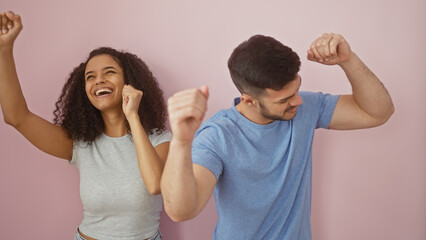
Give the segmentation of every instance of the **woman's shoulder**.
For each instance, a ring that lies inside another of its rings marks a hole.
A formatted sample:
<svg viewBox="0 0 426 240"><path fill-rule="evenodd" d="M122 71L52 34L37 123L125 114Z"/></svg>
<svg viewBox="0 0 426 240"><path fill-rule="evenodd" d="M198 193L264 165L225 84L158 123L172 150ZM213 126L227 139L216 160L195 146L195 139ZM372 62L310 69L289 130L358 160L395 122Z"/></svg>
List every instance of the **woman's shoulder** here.
<svg viewBox="0 0 426 240"><path fill-rule="evenodd" d="M156 128L154 129L152 129L148 137L154 147L162 143L171 141L172 136L171 132L167 130L163 130Z"/></svg>

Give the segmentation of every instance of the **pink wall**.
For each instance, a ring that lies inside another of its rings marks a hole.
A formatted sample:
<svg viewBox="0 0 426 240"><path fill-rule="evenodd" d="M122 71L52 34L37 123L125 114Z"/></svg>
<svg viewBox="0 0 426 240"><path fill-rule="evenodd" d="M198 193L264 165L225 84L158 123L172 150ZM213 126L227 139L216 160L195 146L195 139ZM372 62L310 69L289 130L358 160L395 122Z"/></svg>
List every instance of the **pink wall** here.
<svg viewBox="0 0 426 240"><path fill-rule="evenodd" d="M136 0L116 1L112 0L68 1L43 0L39 1L1 0L1 11L13 9L23 17L24 29L15 46L15 56L24 93L31 109L51 121L55 102L67 75L95 47L107 45L132 51L146 60L163 87L168 98L175 91L204 84L210 85L211 94L208 117L221 108L229 107L232 99L237 93L228 75L226 61L235 46L253 34L260 33L270 35L293 47L303 57L311 41L323 32L338 32L343 34L358 54L382 80L392 95L396 108L393 118L384 127L359 131L334 132L321 130L317 132L314 148L314 184L312 218L314 240L353 239L419 240L426 239L426 110L426 80L426 0L391 1L339 1L335 0L267 1L236 0L232 1L148 1ZM53 158L37 150L12 128L0 122L0 234L2 239L43 239L70 239L83 216L79 195L77 170L64 161ZM189 222L174 224L164 215L162 219L162 229L166 239L181 240L210 239L217 216L213 200L200 216ZM304 80L302 89L335 93L348 93L351 89L341 70L336 67L320 66L302 59L302 73Z"/></svg>

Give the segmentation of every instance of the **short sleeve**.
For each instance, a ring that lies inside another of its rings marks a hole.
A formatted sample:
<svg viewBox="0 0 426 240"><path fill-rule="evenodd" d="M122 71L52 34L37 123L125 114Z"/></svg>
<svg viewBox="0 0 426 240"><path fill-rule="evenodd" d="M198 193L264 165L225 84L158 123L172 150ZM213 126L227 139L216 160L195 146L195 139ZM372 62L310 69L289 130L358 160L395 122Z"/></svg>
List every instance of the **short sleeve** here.
<svg viewBox="0 0 426 240"><path fill-rule="evenodd" d="M154 129L153 134L149 135L149 138L153 146L154 147L155 147L161 144L166 142L170 142L172 137L172 135L170 132L170 131L165 130L161 131L159 130L155 130Z"/></svg>
<svg viewBox="0 0 426 240"><path fill-rule="evenodd" d="M325 94L320 92L307 92L303 91L299 93L303 100L303 102L296 116L300 122L309 125L313 124L313 128L325 128L327 129L331 121L337 102L340 96L338 95Z"/></svg>
<svg viewBox="0 0 426 240"><path fill-rule="evenodd" d="M320 95L318 95L320 99L319 104L320 102L320 109L321 109L316 128L325 128L327 129L331 121L337 102L339 98L339 95L333 95L329 94L317 93Z"/></svg>
<svg viewBox="0 0 426 240"><path fill-rule="evenodd" d="M79 157L78 157L80 149L83 147L84 142L80 141L73 141L73 151L71 161L70 159L69 164L74 165L78 165L79 161ZM87 142L86 145L87 147Z"/></svg>
<svg viewBox="0 0 426 240"><path fill-rule="evenodd" d="M192 146L192 160L194 164L200 165L208 169L215 175L217 180L218 180L223 171L223 163L220 157L220 145L225 143L220 138L213 127L201 127L198 131L194 139Z"/></svg>

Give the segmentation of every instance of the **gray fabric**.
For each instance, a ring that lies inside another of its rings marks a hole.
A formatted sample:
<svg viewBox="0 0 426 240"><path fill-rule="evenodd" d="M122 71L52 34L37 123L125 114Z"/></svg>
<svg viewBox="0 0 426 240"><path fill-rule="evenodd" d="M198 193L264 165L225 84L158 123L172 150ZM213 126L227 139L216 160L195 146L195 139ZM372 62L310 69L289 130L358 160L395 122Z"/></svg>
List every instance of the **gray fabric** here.
<svg viewBox="0 0 426 240"><path fill-rule="evenodd" d="M150 238L146 240L162 240L162 236L160 230L158 230L156 234ZM72 240L88 240L79 234L78 230L77 230L74 236L74 239Z"/></svg>
<svg viewBox="0 0 426 240"><path fill-rule="evenodd" d="M84 210L84 217L79 227L80 231L86 235L98 239L114 239L137 240L148 238L156 234L159 228L159 215L162 208L162 200L160 195L153 196L147 191L139 171L135 148L130 135L114 138L102 134L90 145L84 142L75 142L71 164L75 164L80 173L80 195ZM150 140L154 147L162 143L170 141L172 135L168 132L157 132L149 136Z"/></svg>
<svg viewBox="0 0 426 240"><path fill-rule="evenodd" d="M75 233L74 238L73 240L88 240L79 234L81 233L78 232L78 229Z"/></svg>

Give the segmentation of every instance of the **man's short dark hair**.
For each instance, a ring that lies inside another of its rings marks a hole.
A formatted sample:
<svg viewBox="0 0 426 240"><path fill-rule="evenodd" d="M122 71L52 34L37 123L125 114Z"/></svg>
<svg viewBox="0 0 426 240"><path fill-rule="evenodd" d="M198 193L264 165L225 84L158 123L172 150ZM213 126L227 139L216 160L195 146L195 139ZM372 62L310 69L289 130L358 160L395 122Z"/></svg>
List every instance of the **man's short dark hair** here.
<svg viewBox="0 0 426 240"><path fill-rule="evenodd" d="M260 96L267 87L276 91L283 88L286 84L295 79L300 69L300 58L293 50L271 37L260 35L255 35L235 48L228 61L228 67L230 71L231 77L234 83L240 92L248 94L254 97Z"/></svg>

